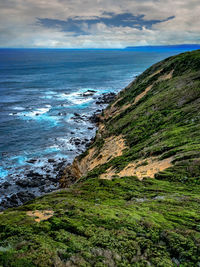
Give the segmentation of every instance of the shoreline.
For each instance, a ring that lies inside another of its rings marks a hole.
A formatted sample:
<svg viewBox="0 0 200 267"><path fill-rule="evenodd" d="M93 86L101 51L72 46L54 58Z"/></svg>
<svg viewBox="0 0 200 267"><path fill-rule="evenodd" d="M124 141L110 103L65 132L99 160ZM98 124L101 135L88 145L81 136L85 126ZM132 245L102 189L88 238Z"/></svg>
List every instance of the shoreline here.
<svg viewBox="0 0 200 267"><path fill-rule="evenodd" d="M32 158L27 161L28 165L22 168L23 176L21 179L20 175L14 175L13 182L8 179L4 181L0 184L0 191L1 195L0 204L0 211L10 208L19 206L35 198L60 189L59 181L62 175L65 168L71 164L75 158L77 156L84 152L94 139L96 133L98 120L98 115L107 107L109 103L113 101L116 96L116 94L112 92L108 93L104 93L99 96L94 98L96 102L96 107L95 111L88 116L82 115L79 113L74 113L72 118L75 122L79 122L83 121L87 123L89 122L92 126L88 126L88 131L95 131L89 140L87 136L83 136L83 138L76 136L75 132L71 132L72 136L68 142L75 147L73 159L69 161L63 158L58 159L52 158L46 158L45 166L41 167L41 171L38 171L38 167L35 165L40 164L40 158ZM83 97L93 96L95 91L89 90L83 93Z"/></svg>

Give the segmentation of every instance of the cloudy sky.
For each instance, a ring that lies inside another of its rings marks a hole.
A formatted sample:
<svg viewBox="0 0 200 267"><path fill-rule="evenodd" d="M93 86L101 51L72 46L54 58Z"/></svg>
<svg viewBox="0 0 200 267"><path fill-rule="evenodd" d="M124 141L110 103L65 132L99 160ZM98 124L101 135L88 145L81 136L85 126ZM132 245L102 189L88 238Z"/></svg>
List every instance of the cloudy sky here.
<svg viewBox="0 0 200 267"><path fill-rule="evenodd" d="M101 48L122 47L138 45L156 45L169 44L192 43L200 43L200 0L0 0L0 47L42 47L75 48Z"/></svg>

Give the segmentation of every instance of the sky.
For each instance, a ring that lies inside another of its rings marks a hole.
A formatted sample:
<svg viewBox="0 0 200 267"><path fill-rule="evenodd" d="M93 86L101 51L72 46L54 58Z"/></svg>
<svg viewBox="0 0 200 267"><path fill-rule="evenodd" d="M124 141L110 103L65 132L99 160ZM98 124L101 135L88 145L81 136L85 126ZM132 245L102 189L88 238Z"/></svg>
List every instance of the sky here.
<svg viewBox="0 0 200 267"><path fill-rule="evenodd" d="M39 48L123 48L129 46L184 44L200 43L200 0L0 0L0 47Z"/></svg>

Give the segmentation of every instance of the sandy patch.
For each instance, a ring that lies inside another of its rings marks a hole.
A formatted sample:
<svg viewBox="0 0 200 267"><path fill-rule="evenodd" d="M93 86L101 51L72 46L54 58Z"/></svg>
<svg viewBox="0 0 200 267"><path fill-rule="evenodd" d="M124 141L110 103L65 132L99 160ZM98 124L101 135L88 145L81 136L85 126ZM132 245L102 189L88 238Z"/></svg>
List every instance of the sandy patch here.
<svg viewBox="0 0 200 267"><path fill-rule="evenodd" d="M87 172L90 171L99 165L101 165L107 162L113 158L117 157L122 155L124 149L126 148L125 141L122 136L122 135L118 136L112 136L108 138L106 138L103 146L100 150L97 156L96 154L97 152L95 147L90 149L89 148L88 154L87 156L83 158L79 164L79 168L82 173L82 175L86 175Z"/></svg>
<svg viewBox="0 0 200 267"><path fill-rule="evenodd" d="M160 77L159 77L158 81L162 81L166 80L171 79L174 71L173 69L170 73L163 75Z"/></svg>
<svg viewBox="0 0 200 267"><path fill-rule="evenodd" d="M159 69L161 70L158 70L149 76L149 78L150 78L160 73L163 69Z"/></svg>
<svg viewBox="0 0 200 267"><path fill-rule="evenodd" d="M26 215L27 214L29 216L34 217L34 219L37 223L38 222L42 221L47 220L51 217L53 216L54 212L53 210L42 210L44 211L38 210L34 210L36 211L27 211Z"/></svg>
<svg viewBox="0 0 200 267"><path fill-rule="evenodd" d="M141 180L146 177L154 178L155 174L168 168L172 166L171 162L173 158L171 157L166 159L160 160L159 161L157 157L149 157L149 158L135 162L129 163L122 171L118 172L117 173L115 169L109 168L106 173L104 173L100 175L100 179L112 179L112 176L117 175L120 177L129 176L136 176Z"/></svg>
<svg viewBox="0 0 200 267"><path fill-rule="evenodd" d="M75 159L72 165L68 167L64 170L64 174L63 176L60 180L61 187L66 187L71 183L67 182L73 180L73 183L82 177L87 175L89 171L93 170L94 168L107 162L111 160L112 158L117 157L122 155L124 149L126 148L125 141L122 136L122 135L119 136L112 136L108 138L106 138L102 148L101 148L99 152L97 147L93 147L88 150L88 154L84 157L82 159L76 158Z"/></svg>
<svg viewBox="0 0 200 267"><path fill-rule="evenodd" d="M132 104L136 104L140 99L146 95L148 91L150 91L153 86L154 85L152 85L148 86L145 90L146 91L144 91L136 97L134 103Z"/></svg>
<svg viewBox="0 0 200 267"><path fill-rule="evenodd" d="M117 112L119 108L120 107L114 106L123 98L120 98L116 100L109 108L104 110L104 114L103 119L107 119L106 120L110 117L114 115L116 111Z"/></svg>

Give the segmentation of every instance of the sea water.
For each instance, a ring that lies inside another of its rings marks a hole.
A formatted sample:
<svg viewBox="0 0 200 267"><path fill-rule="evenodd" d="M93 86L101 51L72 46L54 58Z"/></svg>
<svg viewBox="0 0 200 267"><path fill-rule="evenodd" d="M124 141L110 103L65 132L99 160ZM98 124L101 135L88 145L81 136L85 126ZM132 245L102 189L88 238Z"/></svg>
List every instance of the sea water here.
<svg viewBox="0 0 200 267"><path fill-rule="evenodd" d="M42 173L42 166L48 164L48 159L54 159L57 161L65 160L71 163L75 156L81 152L74 143L70 141L73 138L85 138L89 139L95 135L96 129L86 120L74 120L74 113L78 113L86 117L91 115L95 110L104 108L106 106L96 104L98 97L105 93L113 92L117 93L126 86L137 76L147 68L153 64L165 58L179 53L181 51L176 50L164 49L160 51L134 51L124 49L96 50L38 49L0 49L0 183L7 180L15 180L16 175L21 177L26 167L39 168ZM90 90L95 91L94 95L83 96L82 94ZM33 166L28 162L32 159L37 159L36 163Z"/></svg>

